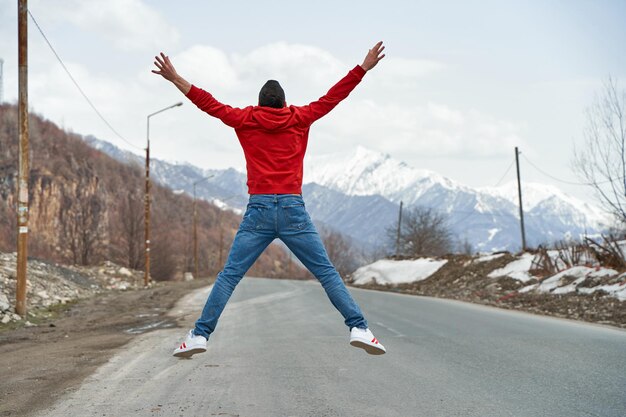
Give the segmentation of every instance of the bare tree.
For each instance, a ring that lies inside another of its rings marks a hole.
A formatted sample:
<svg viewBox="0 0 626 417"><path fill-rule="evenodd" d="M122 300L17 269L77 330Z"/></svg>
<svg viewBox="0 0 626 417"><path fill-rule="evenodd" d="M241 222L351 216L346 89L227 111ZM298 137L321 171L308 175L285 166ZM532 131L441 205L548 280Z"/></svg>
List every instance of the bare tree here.
<svg viewBox="0 0 626 417"><path fill-rule="evenodd" d="M61 229L61 241L67 245L74 264L87 265L96 261L102 248L103 233L104 205L97 193L90 193L88 186L90 182L94 190L98 190L98 179L94 177L91 181L87 179L76 184L74 195L67 195L63 197L59 218Z"/></svg>
<svg viewBox="0 0 626 417"><path fill-rule="evenodd" d="M447 225L447 216L437 212L430 208L420 207L419 206L407 211L403 216L400 232L399 247L400 251L399 255L408 256L438 256L451 252L453 247L452 237ZM397 234L397 226L394 225L387 230L388 236L395 244Z"/></svg>
<svg viewBox="0 0 626 417"><path fill-rule="evenodd" d="M587 109L587 122L584 132L584 146L574 152L573 167L578 176L593 188L602 206L622 223L626 225L626 90L619 90L616 80L609 78L605 84L601 95L597 96L591 107Z"/></svg>
<svg viewBox="0 0 626 417"><path fill-rule="evenodd" d="M115 242L113 246L124 248L122 252L128 267L134 269L141 269L144 264L143 237L144 229L144 207L143 196L139 193L135 191L129 191L126 198L121 199L119 207L119 220L118 225L121 226L121 233L119 241Z"/></svg>
<svg viewBox="0 0 626 417"><path fill-rule="evenodd" d="M338 232L330 229L322 229L322 239L329 257L331 261L341 276L345 277L356 269L357 265L356 255L348 239Z"/></svg>

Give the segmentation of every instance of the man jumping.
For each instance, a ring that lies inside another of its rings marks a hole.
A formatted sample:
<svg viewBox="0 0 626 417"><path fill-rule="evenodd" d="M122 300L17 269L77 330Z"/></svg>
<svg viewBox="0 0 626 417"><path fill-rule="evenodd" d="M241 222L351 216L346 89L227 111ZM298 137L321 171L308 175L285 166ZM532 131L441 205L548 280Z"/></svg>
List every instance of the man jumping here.
<svg viewBox="0 0 626 417"><path fill-rule="evenodd" d="M186 357L206 351L207 340L216 327L219 318L236 286L263 251L275 238L279 238L320 282L331 302L344 318L350 332L350 345L364 349L368 354L383 354L387 351L372 334L359 307L350 294L328 256L319 235L306 210L301 194L304 155L306 151L310 125L328 113L354 89L368 71L375 67L384 56L382 42L378 42L367 54L362 64L355 67L320 99L304 106L287 106L283 89L277 81L269 79L261 89L257 106L234 108L218 101L209 93L189 83L177 73L168 56L161 53L153 62L159 70L151 70L171 82L200 109L234 129L245 154L247 170L247 183L250 196L246 211L233 242L226 264L218 276L194 329L189 331L184 342L173 352L174 356Z"/></svg>

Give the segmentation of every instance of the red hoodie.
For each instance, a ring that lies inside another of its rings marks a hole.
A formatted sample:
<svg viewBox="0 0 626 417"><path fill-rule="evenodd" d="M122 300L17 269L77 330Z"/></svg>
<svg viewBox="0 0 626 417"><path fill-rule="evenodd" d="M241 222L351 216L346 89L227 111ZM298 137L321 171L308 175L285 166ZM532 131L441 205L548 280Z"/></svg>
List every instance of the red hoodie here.
<svg viewBox="0 0 626 417"><path fill-rule="evenodd" d="M241 109L222 104L209 93L192 85L187 97L200 109L217 118L227 125L234 128L245 154L248 179L247 183L250 194L300 194L303 176L303 161L307 145L309 131L311 124L328 113L353 90L366 74L362 67L357 65L322 97L306 106L291 106L279 109L269 107L251 106Z"/></svg>

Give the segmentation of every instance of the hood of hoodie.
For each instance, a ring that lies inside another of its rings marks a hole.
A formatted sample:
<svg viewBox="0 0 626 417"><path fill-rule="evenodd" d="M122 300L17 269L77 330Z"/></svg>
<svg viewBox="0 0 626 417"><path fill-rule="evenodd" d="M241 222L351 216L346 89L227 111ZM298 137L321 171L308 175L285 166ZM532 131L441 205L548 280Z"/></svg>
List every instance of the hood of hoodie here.
<svg viewBox="0 0 626 417"><path fill-rule="evenodd" d="M285 128L294 124L294 112L292 107L284 107L279 109L270 107L260 106L254 106L252 110L251 118L259 124L263 128L267 130L273 130Z"/></svg>

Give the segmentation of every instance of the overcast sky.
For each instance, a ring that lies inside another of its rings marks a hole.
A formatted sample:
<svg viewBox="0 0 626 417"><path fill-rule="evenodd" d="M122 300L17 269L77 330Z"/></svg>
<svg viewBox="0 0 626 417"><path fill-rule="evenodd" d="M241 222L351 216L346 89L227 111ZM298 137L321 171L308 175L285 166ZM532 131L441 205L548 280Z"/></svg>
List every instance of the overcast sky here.
<svg viewBox="0 0 626 417"><path fill-rule="evenodd" d="M133 147L118 138L96 115L70 81L30 19L29 24L29 102L32 110L79 134L90 134L139 153L145 145L146 115L183 99L185 105L151 118L151 153L158 158L188 162L206 168L244 167L244 159L233 131L196 109L176 88L150 72L154 55L161 50L168 54L182 76L234 107L255 104L260 86L269 78L281 81L289 104L306 104L322 95L351 68L361 62L367 51L377 40L385 41L387 57L369 74L345 102L311 128L308 156L351 151L359 145L386 153L413 166L433 170L469 186L494 186L514 158L513 146L519 146L527 159L559 179L577 181L570 168L574 143L581 143L585 111L610 74L626 87L626 1L392 1L244 1L40 0L29 0L29 8L70 71L97 108ZM17 101L17 1L0 1L0 58L4 59L4 100ZM523 180L553 184L578 197L589 196L585 187L563 185L539 172L522 160ZM514 169L504 180L514 180Z"/></svg>

